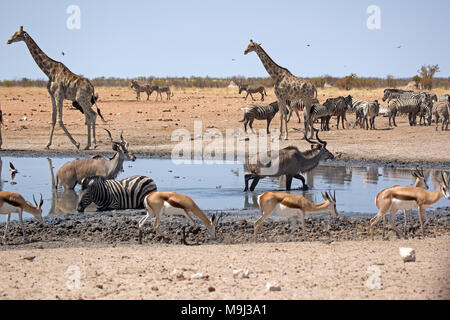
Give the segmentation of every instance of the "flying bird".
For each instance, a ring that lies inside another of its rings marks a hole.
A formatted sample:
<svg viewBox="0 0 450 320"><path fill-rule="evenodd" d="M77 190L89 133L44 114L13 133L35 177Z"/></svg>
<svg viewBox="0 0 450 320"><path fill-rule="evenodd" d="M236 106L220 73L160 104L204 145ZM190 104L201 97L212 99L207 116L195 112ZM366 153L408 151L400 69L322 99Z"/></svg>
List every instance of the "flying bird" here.
<svg viewBox="0 0 450 320"><path fill-rule="evenodd" d="M307 44L307 47L310 47L310 44Z"/></svg>
<svg viewBox="0 0 450 320"><path fill-rule="evenodd" d="M401 48L402 45L398 45L397 48Z"/></svg>
<svg viewBox="0 0 450 320"><path fill-rule="evenodd" d="M19 173L17 169L16 169L12 163L13 162L9 162L10 169L11 173L11 177L13 181L15 176L18 172Z"/></svg>
<svg viewBox="0 0 450 320"><path fill-rule="evenodd" d="M64 52L60 53L64 56L66 54Z"/></svg>

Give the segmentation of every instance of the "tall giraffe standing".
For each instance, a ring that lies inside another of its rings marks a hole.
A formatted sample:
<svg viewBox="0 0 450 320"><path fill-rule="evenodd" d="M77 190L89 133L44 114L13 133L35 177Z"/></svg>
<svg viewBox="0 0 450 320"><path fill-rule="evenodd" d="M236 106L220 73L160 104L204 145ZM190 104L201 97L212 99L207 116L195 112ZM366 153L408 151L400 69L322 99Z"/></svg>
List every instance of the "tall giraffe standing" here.
<svg viewBox="0 0 450 320"><path fill-rule="evenodd" d="M280 140L282 134L283 124L284 122L285 130L285 135L284 139L287 140L288 136L287 119L288 111L286 105L286 100L293 101L302 100L305 106L305 132L308 133L309 126L311 129L311 138L313 138L314 131L312 122L309 116L312 104L314 99L317 98L317 91L314 85L310 81L296 77L287 69L276 64L262 48L261 45L250 40L250 42L244 53L244 55L250 52L255 51L263 64L266 70L275 82L274 87L275 93L277 97L281 116L280 133Z"/></svg>
<svg viewBox="0 0 450 320"><path fill-rule="evenodd" d="M52 106L52 122L49 141L46 147L47 149L51 146L57 115L58 117L58 123L73 144L79 149L80 143L76 142L66 128L62 119L62 111L63 103L64 99L72 101L74 105L81 107L80 111L84 112L88 136L85 150L89 149L91 145L91 129L92 127L93 142L96 146L95 123L97 114L90 107L97 101L94 92L94 88L88 79L77 75L73 73L62 63L51 59L42 51L28 33L21 26L19 31L15 32L11 38L6 42L9 44L16 42L24 41L36 63L43 72L48 76L49 80L47 88L51 98Z"/></svg>

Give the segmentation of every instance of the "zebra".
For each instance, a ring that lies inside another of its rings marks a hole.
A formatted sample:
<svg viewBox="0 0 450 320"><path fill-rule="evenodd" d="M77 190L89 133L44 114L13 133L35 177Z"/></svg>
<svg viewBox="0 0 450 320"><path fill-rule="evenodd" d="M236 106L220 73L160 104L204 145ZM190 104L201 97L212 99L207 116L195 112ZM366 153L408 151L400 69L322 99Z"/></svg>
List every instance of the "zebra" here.
<svg viewBox="0 0 450 320"><path fill-rule="evenodd" d="M360 117L362 116L362 121L365 128L367 131L369 128L369 123L370 125L370 129L372 130L376 130L374 122L376 116L378 116L379 112L379 104L378 100L374 100L376 101L370 101L365 104L363 104L363 106L360 110L362 111L362 115L360 115Z"/></svg>
<svg viewBox="0 0 450 320"><path fill-rule="evenodd" d="M438 101L433 104L432 113L433 117L435 121L436 125L435 129L438 130L438 127L439 119L442 118L442 125L441 130L444 130L444 126L446 131L448 130L448 125L450 113L450 102L448 101Z"/></svg>
<svg viewBox="0 0 450 320"><path fill-rule="evenodd" d="M120 180L106 179L100 176L84 178L81 182L81 188L77 204L77 212L83 212L86 207L93 202L97 207L97 211L113 210L118 209L137 209L144 208L144 203L143 203L145 196L157 190L156 184L151 178L144 176L134 176Z"/></svg>
<svg viewBox="0 0 450 320"><path fill-rule="evenodd" d="M439 97L438 102L450 102L450 95L448 94L441 94Z"/></svg>
<svg viewBox="0 0 450 320"><path fill-rule="evenodd" d="M321 105L318 103L316 103L312 105L310 113L311 120L314 122L316 120L321 119L321 130L324 131L328 131L330 130L329 125L329 120L331 116L332 113L329 107L325 105Z"/></svg>
<svg viewBox="0 0 450 320"><path fill-rule="evenodd" d="M345 129L344 122L344 120L347 121L346 116L346 111L352 107L352 97L353 96L349 95L346 97L340 96L336 98L331 98L327 99L323 105L328 107L331 113L330 117L333 116L337 116L337 129L339 129L339 121L341 118L342 129Z"/></svg>
<svg viewBox="0 0 450 320"><path fill-rule="evenodd" d="M153 91L156 91L156 102L158 99L158 94L161 98L161 102L163 100L162 96L162 92L165 92L167 95L167 100L171 100L169 99L174 95L169 86L158 86L154 85L156 86L152 86L150 90L150 94L152 94Z"/></svg>
<svg viewBox="0 0 450 320"><path fill-rule="evenodd" d="M149 97L151 93L151 86L147 84L148 85L141 85L136 82L138 81L132 80L131 83L131 88L134 88L137 96L136 97L137 100L140 100L140 92L146 92L147 94L147 100L149 100Z"/></svg>
<svg viewBox="0 0 450 320"><path fill-rule="evenodd" d="M238 122L244 122L245 131L247 134L247 125L248 123L250 128L254 134L254 131L252 125L254 120L267 120L267 132L269 135L269 129L270 123L275 115L279 110L278 102L276 101L266 106L255 105L251 105L240 109L244 110L244 118Z"/></svg>
<svg viewBox="0 0 450 320"><path fill-rule="evenodd" d="M388 112L389 122L389 126L391 126L391 118L393 121L394 126L397 126L395 122L395 118L397 113L408 113L408 117L410 126L416 126L416 118L424 104L427 96L421 95L411 98L407 99L394 99L389 101L388 106L389 111Z"/></svg>
<svg viewBox="0 0 450 320"><path fill-rule="evenodd" d="M260 93L261 95L261 101L264 101L264 95L268 96L267 95L264 86L256 86L242 85L238 85L239 90L239 94L241 94L243 90L244 91L248 92L245 98L246 101L249 94L254 102L255 100L253 97L252 93Z"/></svg>
<svg viewBox="0 0 450 320"><path fill-rule="evenodd" d="M301 123L301 119L299 115L299 111L302 111L304 108L304 104L302 100L300 100L292 102L288 100L287 99L286 105L288 106L289 110L289 112L287 122L289 122L292 116L293 112L295 112L298 118L298 123ZM313 98L315 99L312 99L312 104L319 104L319 102L317 98Z"/></svg>
<svg viewBox="0 0 450 320"><path fill-rule="evenodd" d="M393 99L405 99L410 98L414 91L410 90L394 89L386 89L385 88L384 93L382 100L383 102L387 100L388 100L388 102Z"/></svg>

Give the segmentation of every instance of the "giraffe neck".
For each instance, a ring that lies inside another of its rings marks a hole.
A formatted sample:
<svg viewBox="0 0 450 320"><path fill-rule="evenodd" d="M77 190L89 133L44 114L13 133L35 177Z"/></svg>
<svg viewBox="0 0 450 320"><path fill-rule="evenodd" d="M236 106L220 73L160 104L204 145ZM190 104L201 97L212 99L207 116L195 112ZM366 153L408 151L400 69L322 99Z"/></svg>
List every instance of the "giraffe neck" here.
<svg viewBox="0 0 450 320"><path fill-rule="evenodd" d="M270 56L259 46L257 46L256 52L264 66L266 70L269 74L274 80L279 80L283 75L287 73L290 74L289 70L280 66L274 62Z"/></svg>
<svg viewBox="0 0 450 320"><path fill-rule="evenodd" d="M52 73L51 71L57 62L48 57L39 47L33 39L27 33L25 36L25 40L24 40L32 56L36 63L43 72L50 78L52 78Z"/></svg>

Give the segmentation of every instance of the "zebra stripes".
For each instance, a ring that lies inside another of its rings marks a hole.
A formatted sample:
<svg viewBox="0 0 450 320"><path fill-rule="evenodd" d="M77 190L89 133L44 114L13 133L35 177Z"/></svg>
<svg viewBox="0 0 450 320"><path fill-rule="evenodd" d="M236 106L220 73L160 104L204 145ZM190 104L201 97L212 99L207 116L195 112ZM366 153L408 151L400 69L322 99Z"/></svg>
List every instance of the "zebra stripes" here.
<svg viewBox="0 0 450 320"><path fill-rule="evenodd" d="M450 114L450 102L445 100L443 101L439 101L434 103L433 105L432 112L433 118L436 124L436 125L435 129L438 130L438 124L440 119L442 119L442 125L441 130L448 130L448 126Z"/></svg>
<svg viewBox="0 0 450 320"><path fill-rule="evenodd" d="M349 95L346 97L340 96L336 98L330 98L325 101L323 105L327 106L331 112L331 116L337 116L337 129L339 129L339 121L341 118L342 129L345 129L344 122L344 120L347 121L346 116L346 111L352 107L352 97L353 96Z"/></svg>
<svg viewBox="0 0 450 320"><path fill-rule="evenodd" d="M93 202L97 207L98 211L121 209L133 209L144 208L143 202L146 195L157 190L156 184L151 178L144 176L135 176L119 180L106 179L103 177L96 176L92 177L84 178L81 183L81 188L77 205L77 211L83 212L86 207Z"/></svg>
<svg viewBox="0 0 450 320"><path fill-rule="evenodd" d="M389 113L388 111L389 122L389 126L391 126L391 118L393 121L394 126L397 126L395 122L395 118L397 113L408 114L409 122L410 126L416 125L416 118L419 113L425 102L424 103L425 96L421 95L417 97L406 99L396 99L389 101L388 105Z"/></svg>
<svg viewBox="0 0 450 320"><path fill-rule="evenodd" d="M238 85L239 90L239 94L241 94L243 90L244 91L248 92L245 98L246 101L249 94L254 102L255 100L252 94L255 93L260 93L261 95L261 101L264 101L264 95L268 96L267 95L264 86L256 86L242 85Z"/></svg>
<svg viewBox="0 0 450 320"><path fill-rule="evenodd" d="M371 130L375 130L375 126L374 122L375 118L379 113L379 103L377 100L373 101L368 101L354 100L352 104L352 109L355 110L355 117L356 115L355 122L353 128L358 124L362 125L367 131L370 127Z"/></svg>
<svg viewBox="0 0 450 320"><path fill-rule="evenodd" d="M287 121L289 122L292 116L293 112L295 112L298 118L298 121L300 124L301 120L298 112L304 110L304 106L305 106L302 100L300 100L292 102L288 100L286 103L289 109L289 113ZM319 102L317 98L313 98L315 99L312 99L312 104L318 104Z"/></svg>
<svg viewBox="0 0 450 320"><path fill-rule="evenodd" d="M147 100L149 100L149 97L151 93L151 86L147 84L148 85L141 85L136 82L138 81L132 80L131 83L131 88L135 88L134 89L136 93L136 99L139 100L140 100L140 92L146 92L147 94Z"/></svg>
<svg viewBox="0 0 450 320"><path fill-rule="evenodd" d="M158 94L160 97L162 102L162 99L163 101L162 94L164 91L167 95L167 96L166 100L170 100L170 98L174 96L173 95L169 86L158 86L154 85L156 86L152 86L150 90L150 94L152 94L153 91L156 91L156 102L158 99Z"/></svg>
<svg viewBox="0 0 450 320"><path fill-rule="evenodd" d="M245 131L247 134L247 125L248 123L250 128L254 134L254 131L252 125L254 120L267 120L267 133L269 133L269 129L270 123L275 115L279 110L278 102L273 102L266 106L255 105L251 105L241 109L245 110L244 111L244 118L238 122L244 122Z"/></svg>
<svg viewBox="0 0 450 320"><path fill-rule="evenodd" d="M317 103L316 103L312 105L310 113L310 116L313 122L314 121L320 119L321 119L321 130L324 131L328 131L330 130L329 125L329 120L331 117L332 113L329 107L324 105L321 105Z"/></svg>

